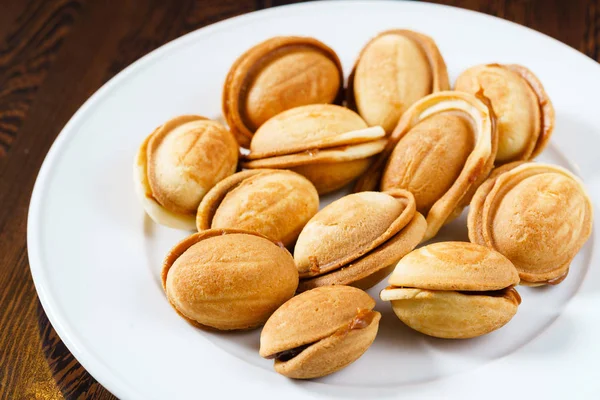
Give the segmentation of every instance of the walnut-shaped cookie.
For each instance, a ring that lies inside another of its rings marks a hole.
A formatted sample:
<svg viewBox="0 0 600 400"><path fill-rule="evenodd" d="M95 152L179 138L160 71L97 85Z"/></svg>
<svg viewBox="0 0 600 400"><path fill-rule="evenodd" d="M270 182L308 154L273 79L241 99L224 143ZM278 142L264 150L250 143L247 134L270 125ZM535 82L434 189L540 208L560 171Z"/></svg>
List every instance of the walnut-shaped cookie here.
<svg viewBox="0 0 600 400"><path fill-rule="evenodd" d="M229 71L224 85L222 102L223 114L241 146L248 147L255 132L264 122L283 111L303 105L325 103L340 103L343 92L343 71L338 57L334 51L323 43L311 37L283 36L272 38L258 44L247 51L236 60Z"/></svg>
<svg viewBox="0 0 600 400"><path fill-rule="evenodd" d="M472 200L468 217L469 237L471 241L491 248L501 253L513 262L519 272L522 284L534 286L560 283L567 275L571 261L591 235L593 219L593 205L581 181L566 169L553 165L529 162L525 163L515 162L496 169L487 181L480 186Z"/></svg>
<svg viewBox="0 0 600 400"><path fill-rule="evenodd" d="M220 123L196 115L187 115L174 118L161 125L146 138L138 150L134 166L134 181L137 194L146 212L157 223L174 228L194 230L195 226L195 217L198 206L205 194L217 183L235 172L238 163L239 147L232 133Z"/></svg>
<svg viewBox="0 0 600 400"><path fill-rule="evenodd" d="M383 32L368 42L362 50L348 79L347 100L349 107L357 111L370 126L382 126L388 134L392 132L404 112L416 101L432 93L450 89L447 70L444 60L433 39L423 34L409 30L397 29Z"/></svg>
<svg viewBox="0 0 600 400"><path fill-rule="evenodd" d="M455 85L455 90L467 92L474 94L480 91L490 100L498 121L498 132L499 140L496 158L496 165L513 161L534 159L546 146L554 129L555 119L555 112L551 101L539 79L528 69L522 66L513 64L505 65L493 64L475 66L464 71L458 78Z"/></svg>
<svg viewBox="0 0 600 400"><path fill-rule="evenodd" d="M426 217L428 225L424 240L434 237L441 227L458 215L469 202L476 189L488 175L492 168L497 148L497 139L494 114L486 98L461 92L447 91L432 94L418 101L406 111L390 137L385 149L377 157L375 161L358 181L354 191L374 190L378 188L383 191L399 188L409 190L415 197L417 210Z"/></svg>
<svg viewBox="0 0 600 400"><path fill-rule="evenodd" d="M260 356L274 360L275 371L290 378L301 379L318 378L340 370L360 358L373 342L377 334L381 314L373 310L375 302L368 294L357 288L345 286L331 286L317 288L303 293L293 298L280 307L267 321L261 333L260 342Z"/></svg>
<svg viewBox="0 0 600 400"><path fill-rule="evenodd" d="M294 257L301 279L299 291L327 285L350 285L366 289L376 284L389 274L397 261L417 246L425 233L426 225L424 217L416 211L414 198L410 192L403 190L396 190L385 193L375 192L364 192L348 195L333 202L316 214L306 225L300 234L294 250Z"/></svg>
<svg viewBox="0 0 600 400"><path fill-rule="evenodd" d="M424 334L436 337L453 339L474 337L486 334L500 328L510 321L517 311L521 299L514 287L519 281L519 276L513 264L504 256L486 247L466 242L439 242L418 249L405 256L398 264L389 279L389 286L380 293L381 300L390 301L393 309L398 318L410 327Z"/></svg>
<svg viewBox="0 0 600 400"><path fill-rule="evenodd" d="M316 189L306 178L294 172L285 170L264 170L258 169L239 172L225 179L216 185L203 199L198 208L196 223L198 231L209 229L232 228L256 232L260 233L289 247L295 242L300 232L310 218L316 214L319 208L319 197Z"/></svg>
<svg viewBox="0 0 600 400"><path fill-rule="evenodd" d="M249 169L266 168L289 169L307 177L315 186L320 194L331 192L348 184L361 175L370 165L374 156L383 150L386 143L385 133L381 127L368 127L366 123L358 114L341 106L326 104L318 104L293 108L277 115L266 122L257 130L250 145L250 151L242 165Z"/></svg>
<svg viewBox="0 0 600 400"><path fill-rule="evenodd" d="M255 328L263 324L278 307L295 295L298 282L298 274L291 254L280 245L257 233L228 229L203 231L193 234L174 246L164 260L162 274L162 284L168 300L178 314L194 325L222 330L235 330Z"/></svg>

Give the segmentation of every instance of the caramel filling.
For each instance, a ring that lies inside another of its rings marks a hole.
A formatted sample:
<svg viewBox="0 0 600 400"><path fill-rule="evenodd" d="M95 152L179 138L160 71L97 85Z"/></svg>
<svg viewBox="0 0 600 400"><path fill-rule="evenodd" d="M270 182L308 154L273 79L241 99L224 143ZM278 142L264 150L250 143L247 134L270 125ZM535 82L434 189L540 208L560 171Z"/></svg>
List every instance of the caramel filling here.
<svg viewBox="0 0 600 400"><path fill-rule="evenodd" d="M321 269L316 256L309 256L309 259L308 257L310 264L309 271L314 274L316 274L320 273Z"/></svg>
<svg viewBox="0 0 600 400"><path fill-rule="evenodd" d="M566 278L568 274L568 269L564 274L558 277L547 281L546 283L549 285L556 285L560 283Z"/></svg>
<svg viewBox="0 0 600 400"><path fill-rule="evenodd" d="M497 297L503 297L512 300L516 301L517 305L521 303L521 298L520 296L513 286L507 288L499 290L489 291L456 291L459 293L466 295L475 295Z"/></svg>
<svg viewBox="0 0 600 400"><path fill-rule="evenodd" d="M275 359L282 362L285 362L290 360L298 355L307 348L318 342L314 342L312 343L306 344L298 347L276 353L265 358L268 359Z"/></svg>
<svg viewBox="0 0 600 400"><path fill-rule="evenodd" d="M366 309L358 309L356 315L348 324L343 326L332 334L336 336L346 336L350 331L367 328L372 322L375 317L376 312ZM275 359L281 362L285 362L290 360L297 356L309 347L319 342L318 341L306 344L287 350L282 351L266 357L268 359Z"/></svg>
<svg viewBox="0 0 600 400"><path fill-rule="evenodd" d="M350 324L349 328L350 330L363 329L369 326L372 322L376 315L375 311L364 309L359 309L357 314Z"/></svg>

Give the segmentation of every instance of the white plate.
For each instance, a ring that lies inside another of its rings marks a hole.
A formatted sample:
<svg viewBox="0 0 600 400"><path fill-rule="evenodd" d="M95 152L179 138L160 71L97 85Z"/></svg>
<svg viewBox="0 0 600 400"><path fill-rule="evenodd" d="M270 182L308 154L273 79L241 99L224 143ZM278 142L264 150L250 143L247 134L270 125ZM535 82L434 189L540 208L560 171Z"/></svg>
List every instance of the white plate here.
<svg viewBox="0 0 600 400"><path fill-rule="evenodd" d="M135 196L131 176L133 157L140 142L157 125L178 114L193 113L219 119L221 85L232 61L251 45L274 35L294 34L315 36L336 49L347 72L363 44L381 30L399 27L417 30L433 36L447 62L452 82L459 72L472 65L486 62L521 63L532 69L544 83L557 111L556 131L547 150L540 159L568 167L583 177L595 204L600 204L600 114L598 107L600 68L596 63L563 44L521 26L473 12L414 2L311 3L272 9L234 18L191 33L151 53L125 70L94 94L68 123L52 147L42 167L31 200L28 234L30 264L39 297L53 326L72 353L95 378L117 396L132 399L246 397L268 399L312 397L398 397L431 395L449 397L505 397L513 394L558 397L576 394L578 399L600 392L597 366L600 353L600 273L596 231L574 261L568 279L559 286L539 289L518 288L524 300L515 318L504 328L487 336L467 341L436 340L413 332L398 322L387 304L377 303L383 317L376 342L361 359L341 372L313 382L295 382L273 373L272 363L257 356L259 332L216 334L196 329L177 316L166 301L159 282L160 265L165 252L187 233L156 226L146 218ZM464 218L443 229L440 238L467 238ZM369 291L375 298L384 283Z"/></svg>

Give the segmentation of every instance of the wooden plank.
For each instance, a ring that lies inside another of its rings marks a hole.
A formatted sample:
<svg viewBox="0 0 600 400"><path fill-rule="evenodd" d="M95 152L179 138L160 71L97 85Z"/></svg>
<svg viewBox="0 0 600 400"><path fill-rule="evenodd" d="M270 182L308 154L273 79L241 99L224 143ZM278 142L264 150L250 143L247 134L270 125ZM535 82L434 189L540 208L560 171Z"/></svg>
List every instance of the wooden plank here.
<svg viewBox="0 0 600 400"><path fill-rule="evenodd" d="M44 82L49 68L53 64L58 50L71 30L74 21L82 10L82 0L61 0L50 2L38 1L26 2L10 1L6 13L0 12L0 37L4 38L0 45L0 158L6 155L23 121L40 85ZM9 22L7 18L15 18Z"/></svg>

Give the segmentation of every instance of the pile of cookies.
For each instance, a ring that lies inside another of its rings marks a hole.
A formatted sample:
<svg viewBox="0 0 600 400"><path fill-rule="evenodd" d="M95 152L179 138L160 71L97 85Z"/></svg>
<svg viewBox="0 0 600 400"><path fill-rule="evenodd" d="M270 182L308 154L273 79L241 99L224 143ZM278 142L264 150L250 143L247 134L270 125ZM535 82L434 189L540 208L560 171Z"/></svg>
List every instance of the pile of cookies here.
<svg viewBox="0 0 600 400"><path fill-rule="evenodd" d="M222 110L229 127L200 116L186 115L171 119L152 132L141 145L135 163L135 186L146 212L158 225L198 231L173 247L163 262L162 280L167 299L179 315L198 327L222 330L252 329L264 325L260 340L260 356L274 360L275 371L292 378L307 379L331 374L358 359L375 340L381 315L366 290L389 276L389 286L380 293L406 325L427 335L443 338L472 338L499 329L514 316L521 301L515 285L556 285L566 278L570 263L592 233L593 207L580 179L561 167L531 162L547 145L554 126L554 108L541 83L531 71L519 65L480 64L461 73L451 90L445 62L432 38L407 30L391 30L374 37L361 51L346 83L337 53L316 39L303 37L276 37L254 46L234 61L223 87ZM469 204L468 227L470 242L442 242L415 248L436 235L442 226L460 215ZM319 211L319 196L354 183L354 193L340 198Z"/></svg>

